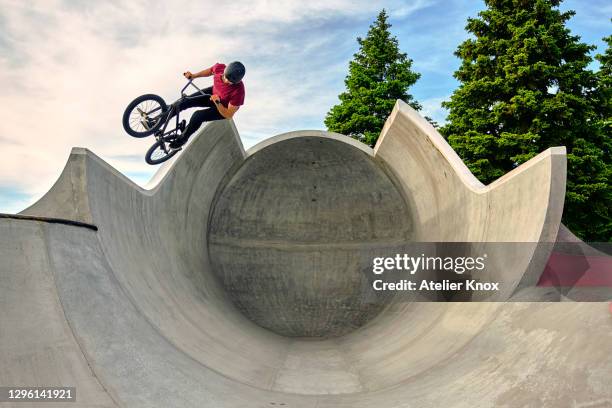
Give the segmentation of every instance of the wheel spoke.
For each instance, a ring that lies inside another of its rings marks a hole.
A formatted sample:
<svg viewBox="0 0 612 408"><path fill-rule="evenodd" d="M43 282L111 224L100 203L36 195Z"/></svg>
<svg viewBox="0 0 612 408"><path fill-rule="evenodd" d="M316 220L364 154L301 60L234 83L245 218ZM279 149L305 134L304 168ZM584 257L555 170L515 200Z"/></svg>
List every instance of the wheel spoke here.
<svg viewBox="0 0 612 408"><path fill-rule="evenodd" d="M158 160L166 156L166 154L162 149L161 144L154 152L152 156L153 156L154 160Z"/></svg>
<svg viewBox="0 0 612 408"><path fill-rule="evenodd" d="M126 124L131 130L144 136L149 133L151 129L160 124L164 111L161 102L154 98L149 98L140 101L129 113L126 119ZM150 126L142 122L145 118L149 119Z"/></svg>

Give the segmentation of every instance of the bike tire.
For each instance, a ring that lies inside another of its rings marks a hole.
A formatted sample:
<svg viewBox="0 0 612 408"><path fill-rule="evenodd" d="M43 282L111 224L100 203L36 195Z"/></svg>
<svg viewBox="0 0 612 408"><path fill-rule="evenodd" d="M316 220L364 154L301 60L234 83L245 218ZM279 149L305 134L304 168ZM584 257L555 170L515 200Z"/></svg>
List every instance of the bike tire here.
<svg viewBox="0 0 612 408"><path fill-rule="evenodd" d="M167 142L156 141L148 150L145 156L145 160L148 164L153 165L160 164L168 160L182 149L170 149L168 153L165 152L162 147L162 143L166 143ZM159 158L154 158L154 154L156 153L156 149L160 151L161 155Z"/></svg>
<svg viewBox="0 0 612 408"><path fill-rule="evenodd" d="M137 138L147 137L155 133L162 125L162 121L158 120L157 123L148 130L142 127L145 130L135 129L131 126L134 120L132 117L134 111L138 105L148 102L156 103L160 105L162 112L167 111L167 104L160 96L153 94L146 94L138 97L128 104L124 112L122 119L122 124L125 131L131 136Z"/></svg>

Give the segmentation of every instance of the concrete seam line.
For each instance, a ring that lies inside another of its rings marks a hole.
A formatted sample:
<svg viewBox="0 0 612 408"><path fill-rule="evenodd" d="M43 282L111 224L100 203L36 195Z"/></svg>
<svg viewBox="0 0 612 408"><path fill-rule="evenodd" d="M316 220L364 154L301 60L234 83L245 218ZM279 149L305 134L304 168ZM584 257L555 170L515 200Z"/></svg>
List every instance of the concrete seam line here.
<svg viewBox="0 0 612 408"><path fill-rule="evenodd" d="M98 231L98 227L96 225L72 220L57 218L49 217L33 216L13 214L0 213L0 219L9 219L22 220L37 221L41 222L66 225L86 228L94 231Z"/></svg>

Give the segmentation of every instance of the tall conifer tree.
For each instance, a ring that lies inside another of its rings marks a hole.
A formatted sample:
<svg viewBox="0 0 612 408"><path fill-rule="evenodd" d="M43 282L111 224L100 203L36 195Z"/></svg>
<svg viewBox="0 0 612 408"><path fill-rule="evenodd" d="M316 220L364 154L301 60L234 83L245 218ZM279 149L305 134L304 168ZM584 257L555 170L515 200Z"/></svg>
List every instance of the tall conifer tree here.
<svg viewBox="0 0 612 408"><path fill-rule="evenodd" d="M600 67L597 73L599 83L598 86L600 93L600 98L601 124L602 130L607 135L608 139L612 138L612 35L609 36L602 39L607 43L607 47L603 54L596 55L596 59L600 62Z"/></svg>
<svg viewBox="0 0 612 408"><path fill-rule="evenodd" d="M340 103L331 108L326 117L325 124L329 130L347 135L359 140L369 145L374 146L386 119L391 112L396 100L401 99L419 111L421 107L407 91L419 79L420 75L411 70L412 60L399 50L398 40L389 33L390 24L384 8L369 29L366 38L357 38L360 48L349 65L349 73L345 79L346 91L339 95Z"/></svg>
<svg viewBox="0 0 612 408"><path fill-rule="evenodd" d="M489 183L549 147L562 145L568 148L568 178L563 222L583 239L604 241L612 240L612 185L610 179L611 158L606 149L610 138L597 127L598 105L597 76L587 67L592 60L589 54L594 47L581 42L579 37L572 35L565 24L575 12L562 12L557 8L562 0L484 0L487 8L476 17L468 19L466 29L474 36L461 44L455 53L463 62L455 74L461 85L443 106L449 109L448 122L441 131L471 170L482 182Z"/></svg>

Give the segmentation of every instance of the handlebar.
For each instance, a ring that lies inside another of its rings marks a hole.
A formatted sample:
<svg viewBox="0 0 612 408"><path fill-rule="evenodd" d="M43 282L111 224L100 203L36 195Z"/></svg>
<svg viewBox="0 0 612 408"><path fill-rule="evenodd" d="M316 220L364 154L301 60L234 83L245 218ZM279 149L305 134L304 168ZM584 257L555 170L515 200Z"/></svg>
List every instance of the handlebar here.
<svg viewBox="0 0 612 408"><path fill-rule="evenodd" d="M185 95L184 91L191 85L197 89L202 95L208 95L204 93L203 92L203 91L193 83L193 78L190 78L185 86L183 87L181 91L181 95L183 96Z"/></svg>

